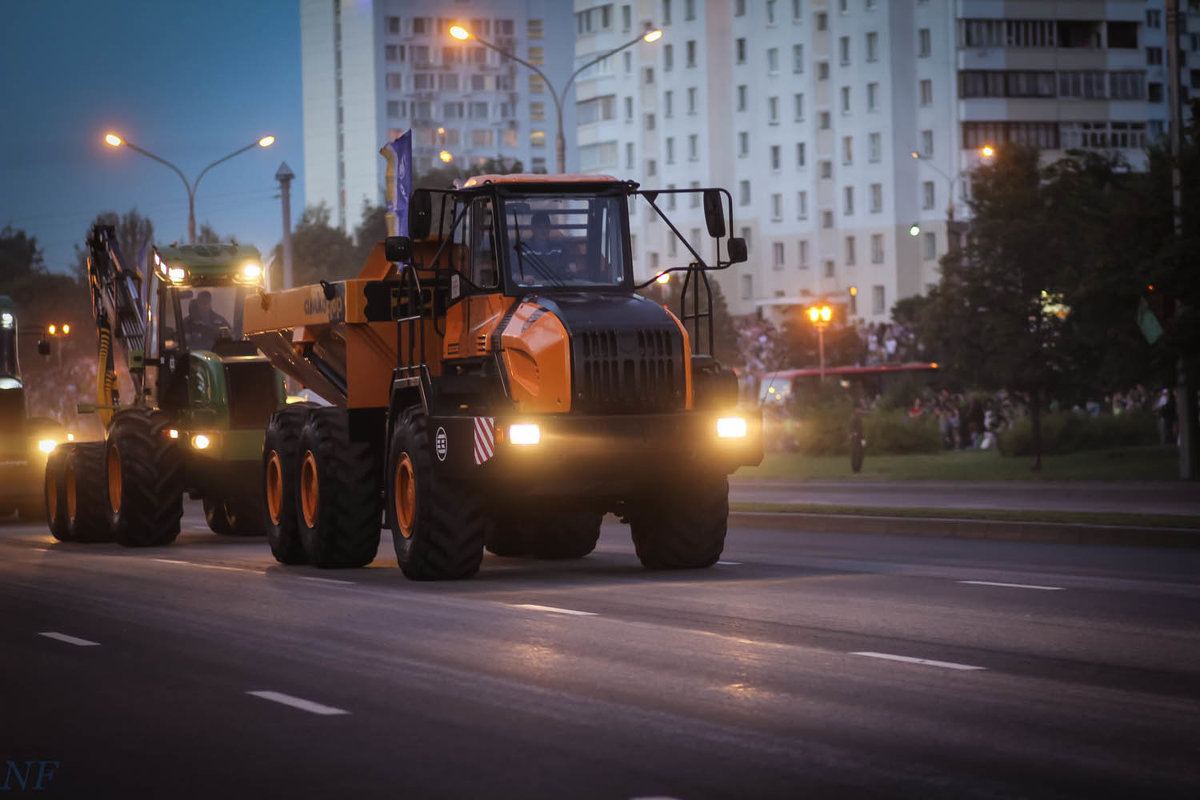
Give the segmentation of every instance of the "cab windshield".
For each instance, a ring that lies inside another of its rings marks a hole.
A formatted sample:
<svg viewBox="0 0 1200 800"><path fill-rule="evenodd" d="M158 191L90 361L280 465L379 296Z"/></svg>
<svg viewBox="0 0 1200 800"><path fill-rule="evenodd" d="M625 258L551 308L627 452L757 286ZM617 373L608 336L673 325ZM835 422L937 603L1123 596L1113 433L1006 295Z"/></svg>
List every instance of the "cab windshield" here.
<svg viewBox="0 0 1200 800"><path fill-rule="evenodd" d="M235 341L242 339L244 287L226 286L208 286L179 290L180 310L183 316L183 333L187 348L191 350L211 350L217 341L224 339Z"/></svg>
<svg viewBox="0 0 1200 800"><path fill-rule="evenodd" d="M628 272L623 245L621 212L625 201L619 196L532 195L523 197L509 197L504 200L506 233L508 240L508 269L513 284L520 287L614 287L624 283Z"/></svg>

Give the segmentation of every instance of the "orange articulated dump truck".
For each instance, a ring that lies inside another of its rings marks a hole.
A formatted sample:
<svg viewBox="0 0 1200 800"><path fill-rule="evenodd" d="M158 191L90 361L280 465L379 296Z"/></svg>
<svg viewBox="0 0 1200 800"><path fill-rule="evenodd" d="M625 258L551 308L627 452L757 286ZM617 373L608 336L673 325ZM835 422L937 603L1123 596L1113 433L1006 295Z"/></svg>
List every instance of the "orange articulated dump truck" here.
<svg viewBox="0 0 1200 800"><path fill-rule="evenodd" d="M578 559L594 550L605 511L629 523L639 559L648 568L696 568L714 565L723 550L728 514L728 473L762 459L760 412L738 408L736 376L713 359L709 273L746 260L745 241L726 236L730 196L722 189L649 191L605 176L509 175L475 177L459 190L416 190L409 203L409 235L378 244L358 278L260 294L246 300L245 331L275 366L328 402L296 404L275 413L266 432L263 465L271 548L278 561L332 567L364 566L377 555L381 513L391 529L398 563L406 577L427 580L466 578L478 572L485 548L498 555ZM645 202L680 238L693 260L678 269L685 287L676 313L637 293L648 284L635 284L628 221L630 202ZM699 192L717 258L709 265L663 213L656 202L668 192Z"/></svg>

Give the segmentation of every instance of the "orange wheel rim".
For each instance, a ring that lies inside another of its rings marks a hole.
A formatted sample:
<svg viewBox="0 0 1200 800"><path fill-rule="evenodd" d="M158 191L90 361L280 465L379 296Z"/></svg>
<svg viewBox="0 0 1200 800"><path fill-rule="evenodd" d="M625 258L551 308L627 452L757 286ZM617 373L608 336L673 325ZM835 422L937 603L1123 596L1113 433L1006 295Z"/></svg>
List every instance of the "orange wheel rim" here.
<svg viewBox="0 0 1200 800"><path fill-rule="evenodd" d="M53 470L48 467L45 477L45 492L46 506L51 520L56 521L58 508L57 501L57 483Z"/></svg>
<svg viewBox="0 0 1200 800"><path fill-rule="evenodd" d="M310 451L306 451L301 468L301 506L306 526L310 528L316 527L319 504L319 486L316 459L314 454Z"/></svg>
<svg viewBox="0 0 1200 800"><path fill-rule="evenodd" d="M283 494L283 485L281 460L277 451L271 451L266 468L266 496L269 515L272 524L278 526L282 518Z"/></svg>
<svg viewBox="0 0 1200 800"><path fill-rule="evenodd" d="M68 519L73 522L76 514L76 484L74 466L73 464L68 463L65 476L65 487Z"/></svg>
<svg viewBox="0 0 1200 800"><path fill-rule="evenodd" d="M401 453L395 468L393 492L395 516L399 527L399 531L404 538L411 538L416 516L416 481L412 461L407 453Z"/></svg>
<svg viewBox="0 0 1200 800"><path fill-rule="evenodd" d="M118 449L115 444L109 448L107 456L107 477L109 504L113 513L119 513L121 508L122 482L120 456Z"/></svg>

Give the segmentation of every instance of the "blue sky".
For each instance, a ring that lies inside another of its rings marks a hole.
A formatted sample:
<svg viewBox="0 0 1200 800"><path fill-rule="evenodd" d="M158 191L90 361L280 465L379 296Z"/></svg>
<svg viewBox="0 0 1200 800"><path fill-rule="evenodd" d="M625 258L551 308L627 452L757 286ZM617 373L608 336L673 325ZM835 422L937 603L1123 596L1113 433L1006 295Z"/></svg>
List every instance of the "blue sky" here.
<svg viewBox="0 0 1200 800"><path fill-rule="evenodd" d="M125 212L134 207L154 221L158 243L186 240L187 194L182 180L168 168L129 149L113 150L102 143L103 134L112 129L139 146L177 165L191 181L210 163L271 132L278 138L273 148L248 151L206 173L196 192L196 225L207 222L220 234L269 251L281 238L282 222L275 172L284 160L297 175L292 192L293 217L298 219L303 207L303 159L298 0L0 0L0 228L10 224L36 237L51 270L64 270L74 263L73 245L84 241L89 223L101 211Z"/></svg>

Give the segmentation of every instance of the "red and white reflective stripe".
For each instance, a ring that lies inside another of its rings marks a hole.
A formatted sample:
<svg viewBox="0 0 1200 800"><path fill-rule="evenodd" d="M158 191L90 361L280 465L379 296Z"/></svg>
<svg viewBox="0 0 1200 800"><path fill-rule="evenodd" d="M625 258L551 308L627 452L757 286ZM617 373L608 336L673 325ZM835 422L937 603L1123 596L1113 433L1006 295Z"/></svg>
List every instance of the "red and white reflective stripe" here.
<svg viewBox="0 0 1200 800"><path fill-rule="evenodd" d="M494 418L488 417L475 417L474 422L474 460L477 465L481 464L493 457L495 450L495 437Z"/></svg>

